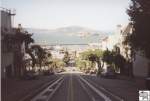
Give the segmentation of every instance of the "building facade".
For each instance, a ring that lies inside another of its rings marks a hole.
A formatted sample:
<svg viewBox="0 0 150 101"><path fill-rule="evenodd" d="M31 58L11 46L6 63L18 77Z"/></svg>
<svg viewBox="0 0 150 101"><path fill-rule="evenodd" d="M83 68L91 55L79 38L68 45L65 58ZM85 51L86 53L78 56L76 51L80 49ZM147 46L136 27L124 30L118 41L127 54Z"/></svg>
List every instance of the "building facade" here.
<svg viewBox="0 0 150 101"><path fill-rule="evenodd" d="M131 56L132 55L131 51L131 47L127 45L124 45L123 43L124 39L128 33L132 33L132 25L130 22L128 25L124 26L118 25L115 34L111 35L106 39L103 40L102 45L102 49L105 50L106 50L107 47L109 50L113 50L113 47L116 46L120 48L120 52L126 59L127 60L131 62L132 62L132 66L127 67L128 72L130 72L130 73L134 75L132 76L139 77L149 77L150 73L150 60L148 59L143 55L142 55L140 51L139 52L135 51L134 54L135 52L134 56L134 60Z"/></svg>
<svg viewBox="0 0 150 101"><path fill-rule="evenodd" d="M8 77L12 77L10 76L14 75L14 60L13 62L14 58L13 60L14 55L13 51L9 48L11 48L9 42L8 44L5 40L5 36L8 35L13 35L16 33L12 33L12 29L13 31L12 26L11 18L12 14L11 11L6 9L1 9L1 74L2 78Z"/></svg>
<svg viewBox="0 0 150 101"><path fill-rule="evenodd" d="M18 76L22 75L23 71L22 72L23 64L23 59L25 51L25 47L24 44L25 44L22 37L23 37L23 33L17 31L20 29L18 29L13 27L12 24L12 17L16 14L14 13L10 10L2 8L0 12L1 12L1 74L2 78L3 78L20 77Z"/></svg>

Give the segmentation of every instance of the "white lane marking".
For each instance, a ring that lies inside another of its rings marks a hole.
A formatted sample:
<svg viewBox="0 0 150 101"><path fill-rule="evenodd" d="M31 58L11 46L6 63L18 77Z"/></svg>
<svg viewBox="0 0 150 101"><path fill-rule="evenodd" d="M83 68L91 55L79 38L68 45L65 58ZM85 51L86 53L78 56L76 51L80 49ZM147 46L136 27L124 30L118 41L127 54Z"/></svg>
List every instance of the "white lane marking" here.
<svg viewBox="0 0 150 101"><path fill-rule="evenodd" d="M32 99L31 100L31 101L35 101L41 98L43 98L43 94L51 89L48 89L52 87L56 84L61 80L62 80L63 77L61 77L53 83L40 93L37 95Z"/></svg>
<svg viewBox="0 0 150 101"><path fill-rule="evenodd" d="M54 94L60 87L64 80L60 81L59 83L54 90L48 97L46 100L47 101L48 101L52 98Z"/></svg>
<svg viewBox="0 0 150 101"><path fill-rule="evenodd" d="M49 82L44 84L41 88L37 89L34 91L30 93L21 99L19 100L22 101L27 101L27 99L31 98L33 94L36 94L34 93L39 92L39 90L44 88L51 84L52 82L57 81L55 80L59 78L57 76L57 78Z"/></svg>
<svg viewBox="0 0 150 101"><path fill-rule="evenodd" d="M96 101L94 97L92 95L86 88L83 84L83 81L82 83L80 79L78 79L78 80L82 87L91 99L92 101Z"/></svg>
<svg viewBox="0 0 150 101"><path fill-rule="evenodd" d="M112 100L100 91L96 89L98 88L96 88L92 85L86 80L84 79L80 76L79 76L81 79L83 81L94 91L106 101L110 101Z"/></svg>
<svg viewBox="0 0 150 101"><path fill-rule="evenodd" d="M107 90L103 87L102 86L98 86L97 84L93 82L95 86L99 87L101 89L109 94L115 98L120 101L125 101L123 99L113 94Z"/></svg>

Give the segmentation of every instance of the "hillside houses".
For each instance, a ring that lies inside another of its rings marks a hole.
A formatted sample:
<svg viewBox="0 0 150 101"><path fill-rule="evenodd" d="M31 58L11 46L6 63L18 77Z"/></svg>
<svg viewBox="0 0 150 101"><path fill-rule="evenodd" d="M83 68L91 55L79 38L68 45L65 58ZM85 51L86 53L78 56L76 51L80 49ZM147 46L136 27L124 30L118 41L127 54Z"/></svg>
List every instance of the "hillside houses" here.
<svg viewBox="0 0 150 101"><path fill-rule="evenodd" d="M127 45L124 45L123 42L124 39L127 34L128 33L132 33L132 25L130 22L128 25L124 26L118 25L117 28L117 32L116 30L115 34L111 35L108 37L102 40L101 45L101 49L103 50L110 49L108 50L113 50L114 46L116 46L120 48L120 52L127 60L131 62L132 61L133 64L132 65L133 69L132 67L132 72L135 77L148 77L150 74L150 69L149 64L150 60L148 60L145 56L141 55L143 54L139 51L140 52L134 51L133 57L134 55L134 59L131 60L131 54L132 55L131 51L131 47Z"/></svg>

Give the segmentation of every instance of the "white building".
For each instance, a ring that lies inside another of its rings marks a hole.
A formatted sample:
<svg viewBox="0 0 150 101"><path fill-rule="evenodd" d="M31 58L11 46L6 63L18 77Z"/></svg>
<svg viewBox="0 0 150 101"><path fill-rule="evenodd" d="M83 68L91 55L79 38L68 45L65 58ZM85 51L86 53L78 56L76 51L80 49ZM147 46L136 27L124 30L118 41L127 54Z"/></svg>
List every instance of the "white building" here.
<svg viewBox="0 0 150 101"><path fill-rule="evenodd" d="M107 50L112 50L116 44L117 45L121 43L119 42L122 42L122 35L121 31L122 27L121 25L118 25L116 31L115 30L114 34L110 35L109 36L104 38L100 43L101 43L101 49L104 50L109 49Z"/></svg>
<svg viewBox="0 0 150 101"><path fill-rule="evenodd" d="M147 77L150 75L149 72L150 74L150 69L149 64L150 66L150 60L140 54L140 52L137 52L135 56L135 60L133 64L133 72L134 76L141 77Z"/></svg>
<svg viewBox="0 0 150 101"><path fill-rule="evenodd" d="M13 28L12 23L12 16L16 15L12 11L7 9L1 8L0 12L1 16L1 70L2 78L13 77L19 77L22 73L23 75L23 58L25 51L25 46L24 42L22 38L23 36L24 38L25 34L26 33L18 32L22 30L15 28Z"/></svg>
<svg viewBox="0 0 150 101"><path fill-rule="evenodd" d="M131 51L129 46L126 46L122 44L123 41L126 34L128 33L132 33L132 24L129 23L127 26L117 26L117 30L115 34L111 35L107 38L102 41L102 48L104 51L107 47L110 50L112 50L115 45L117 45L120 49L121 54L126 58L129 59L130 57ZM148 77L150 74L150 60L148 59L142 55L141 56L141 52L136 52L135 55L135 60L133 62L133 75L137 77Z"/></svg>
<svg viewBox="0 0 150 101"><path fill-rule="evenodd" d="M14 34L16 33L12 33L12 25L11 18L12 14L11 16L11 11L6 9L1 9L0 13L1 11L1 74L2 78L5 78L7 76L9 77L15 74L13 74L14 72L13 73L14 69L14 55L13 50L12 52L9 48L8 50L9 46L8 48L4 40L4 35L10 34Z"/></svg>
<svg viewBox="0 0 150 101"><path fill-rule="evenodd" d="M150 74L150 67L148 66L150 66L149 62L150 64L150 60L148 59L143 55L142 55L140 51L138 53L136 50L135 54L135 58L133 62L133 75L136 77L148 77ZM127 34L125 33L132 33L132 25L131 24L127 24L129 25L123 29L122 32L122 41L124 36L125 35ZM125 53L125 48L131 49L129 48L131 47L121 47L121 52L124 53ZM132 54L131 53L130 49L127 54L128 54L128 55ZM125 56L126 54L122 54L126 57L126 58L130 56L126 56Z"/></svg>

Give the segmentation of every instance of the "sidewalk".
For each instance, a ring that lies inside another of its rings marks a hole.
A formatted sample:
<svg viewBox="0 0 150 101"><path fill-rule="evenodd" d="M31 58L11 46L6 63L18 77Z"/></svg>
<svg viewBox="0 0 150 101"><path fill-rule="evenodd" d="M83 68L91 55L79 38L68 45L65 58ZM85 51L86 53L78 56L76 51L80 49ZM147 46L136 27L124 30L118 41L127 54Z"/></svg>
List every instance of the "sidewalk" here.
<svg viewBox="0 0 150 101"><path fill-rule="evenodd" d="M103 87L110 92L124 99L126 100L124 101L138 101L139 94L139 90L141 90L145 89L142 84L138 85L140 84L137 84L137 82L135 78L133 79L125 77L121 77L118 79L119 78L115 79L109 79L93 76L88 76L88 78L90 78L94 82L99 85Z"/></svg>
<svg viewBox="0 0 150 101"><path fill-rule="evenodd" d="M55 79L55 78L59 76L57 75L53 75L49 76L41 76L37 78L39 79L29 80L13 79L2 80L2 88L1 86L2 90L2 101L19 101L19 99L20 99L26 95L40 87L47 82L48 82Z"/></svg>

